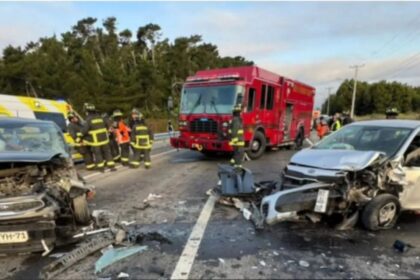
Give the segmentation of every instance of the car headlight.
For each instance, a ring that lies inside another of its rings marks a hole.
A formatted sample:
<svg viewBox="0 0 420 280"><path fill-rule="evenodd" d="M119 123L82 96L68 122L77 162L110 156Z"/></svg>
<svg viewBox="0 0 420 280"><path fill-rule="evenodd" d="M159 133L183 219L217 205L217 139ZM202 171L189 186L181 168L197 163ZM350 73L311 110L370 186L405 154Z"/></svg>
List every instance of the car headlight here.
<svg viewBox="0 0 420 280"><path fill-rule="evenodd" d="M188 124L188 122L186 121L179 121L179 126L187 126Z"/></svg>
<svg viewBox="0 0 420 280"><path fill-rule="evenodd" d="M225 122L222 123L222 125L225 129L226 128L229 126L229 123L225 121Z"/></svg>

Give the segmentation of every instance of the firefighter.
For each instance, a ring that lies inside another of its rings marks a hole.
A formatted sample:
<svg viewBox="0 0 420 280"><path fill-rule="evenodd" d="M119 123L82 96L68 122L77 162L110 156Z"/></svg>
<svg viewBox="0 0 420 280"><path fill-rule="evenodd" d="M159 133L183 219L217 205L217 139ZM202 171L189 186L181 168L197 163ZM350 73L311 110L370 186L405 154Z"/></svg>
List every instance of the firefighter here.
<svg viewBox="0 0 420 280"><path fill-rule="evenodd" d="M118 143L121 153L121 161L122 165L126 166L129 162L130 142L130 129L125 123L123 119L123 115L121 111L121 110L116 109L118 110L114 110L112 117L113 119L113 132L117 143Z"/></svg>
<svg viewBox="0 0 420 280"><path fill-rule="evenodd" d="M74 141L74 146L77 152L82 155L85 163L85 166L87 170L91 170L95 168L95 163L94 165L93 159L90 148L83 142L83 136L82 132L83 128L83 125L80 120L74 112L69 112L67 118L68 116L69 123L67 128L70 135Z"/></svg>
<svg viewBox="0 0 420 280"><path fill-rule="evenodd" d="M128 120L128 125L131 130L132 128L133 127L135 123L135 119L140 115L140 111L136 108L133 108L131 112L131 114Z"/></svg>
<svg viewBox="0 0 420 280"><path fill-rule="evenodd" d="M391 108L387 108L385 113L386 117L386 119L397 119L397 118L399 114L399 112L397 108L393 107Z"/></svg>
<svg viewBox="0 0 420 280"><path fill-rule="evenodd" d="M229 122L230 126L229 128L230 140L229 144L234 148L233 158L231 160L231 164L238 169L242 168L242 163L244 156L244 146L245 148L243 124L240 113L242 108L240 104L237 104L233 110L233 119Z"/></svg>
<svg viewBox="0 0 420 280"><path fill-rule="evenodd" d="M115 127L114 121L112 119L112 115L110 118L107 113L103 113L105 114L102 114L102 118L103 118L106 124L108 131L109 140L109 144L111 152L112 158L113 156L114 161L119 161L120 159L120 151L118 143L117 143L114 131Z"/></svg>
<svg viewBox="0 0 420 280"><path fill-rule="evenodd" d="M115 171L115 163L112 156L109 144L109 140L108 131L105 120L97 113L94 104L84 103L84 109L87 116L85 125L84 125L82 133L84 138L88 144L90 146L95 157L96 166L99 170L103 172L105 168L105 166L109 167L113 171Z"/></svg>
<svg viewBox="0 0 420 280"><path fill-rule="evenodd" d="M131 167L135 168L139 167L142 160L144 160L145 169L149 169L151 166L151 158L150 154L153 142L154 137L152 132L147 126L143 117L141 113L133 110L132 115L133 125L131 129L131 145L133 148L133 156L130 162Z"/></svg>
<svg viewBox="0 0 420 280"><path fill-rule="evenodd" d="M339 115L337 112L333 117L333 119L330 130L333 132L338 130L342 127Z"/></svg>
<svg viewBox="0 0 420 280"><path fill-rule="evenodd" d="M329 127L323 116L322 115L319 119L319 123L318 121L316 129L317 130L317 134L320 139L322 139L327 135L329 131Z"/></svg>

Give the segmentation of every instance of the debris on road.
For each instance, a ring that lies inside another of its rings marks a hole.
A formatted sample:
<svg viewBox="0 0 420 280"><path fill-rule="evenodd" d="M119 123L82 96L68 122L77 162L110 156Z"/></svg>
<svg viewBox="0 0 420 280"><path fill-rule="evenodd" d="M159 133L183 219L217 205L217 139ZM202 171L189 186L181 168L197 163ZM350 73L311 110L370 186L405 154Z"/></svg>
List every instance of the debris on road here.
<svg viewBox="0 0 420 280"><path fill-rule="evenodd" d="M305 267L306 268L310 266L310 265L307 261L303 260L301 260L300 259L299 264L301 267Z"/></svg>
<svg viewBox="0 0 420 280"><path fill-rule="evenodd" d="M225 260L221 258L218 258L219 262L224 265L225 264Z"/></svg>
<svg viewBox="0 0 420 280"><path fill-rule="evenodd" d="M156 200L157 199L163 198L162 197L162 196L157 194L151 193L150 193L147 198L143 200L144 203Z"/></svg>
<svg viewBox="0 0 420 280"><path fill-rule="evenodd" d="M118 279L125 278L129 278L130 275L126 273L122 272L120 272L117 277Z"/></svg>
<svg viewBox="0 0 420 280"><path fill-rule="evenodd" d="M410 244L404 242L400 240L396 240L393 245L393 248L402 253L403 253L407 251L411 248L413 248L414 247Z"/></svg>
<svg viewBox="0 0 420 280"><path fill-rule="evenodd" d="M145 246L133 245L135 246L130 247L116 248L112 248L108 250L105 251L103 255L99 258L95 264L95 274L102 271L105 268L118 261L137 253L144 252L149 247Z"/></svg>
<svg viewBox="0 0 420 280"><path fill-rule="evenodd" d="M140 210L144 210L150 207L151 206L149 202L143 202L138 206L133 206L133 209Z"/></svg>
<svg viewBox="0 0 420 280"><path fill-rule="evenodd" d="M63 255L63 256L52 262L43 268L40 275L40 278L45 279L51 279L73 265L79 261L109 245L113 244L114 240L114 236L110 233L104 233L92 239L80 243L77 248Z"/></svg>
<svg viewBox="0 0 420 280"><path fill-rule="evenodd" d="M265 267L266 266L266 262L261 260L260 263L260 265Z"/></svg>

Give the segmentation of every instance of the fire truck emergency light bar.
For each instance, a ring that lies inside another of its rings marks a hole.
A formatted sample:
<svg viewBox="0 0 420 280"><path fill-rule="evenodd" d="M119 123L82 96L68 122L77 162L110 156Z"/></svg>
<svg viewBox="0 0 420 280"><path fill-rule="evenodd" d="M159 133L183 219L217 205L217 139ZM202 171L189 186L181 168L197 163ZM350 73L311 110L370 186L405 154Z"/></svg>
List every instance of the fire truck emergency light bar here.
<svg viewBox="0 0 420 280"><path fill-rule="evenodd" d="M187 82L198 82L220 80L238 80L242 78L238 75L240 74L231 74L229 75L220 75L216 76L198 77L189 77L187 78Z"/></svg>

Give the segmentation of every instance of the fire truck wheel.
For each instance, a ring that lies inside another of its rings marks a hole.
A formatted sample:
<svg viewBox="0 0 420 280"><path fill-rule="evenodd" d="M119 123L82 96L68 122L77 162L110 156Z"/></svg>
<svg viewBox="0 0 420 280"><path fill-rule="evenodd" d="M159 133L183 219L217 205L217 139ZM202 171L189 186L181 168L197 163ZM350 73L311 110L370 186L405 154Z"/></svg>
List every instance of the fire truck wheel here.
<svg viewBox="0 0 420 280"><path fill-rule="evenodd" d="M263 133L259 131L258 130L255 134L253 139L250 144L249 149L247 152L248 156L252 159L257 159L262 156L266 149L266 139Z"/></svg>

